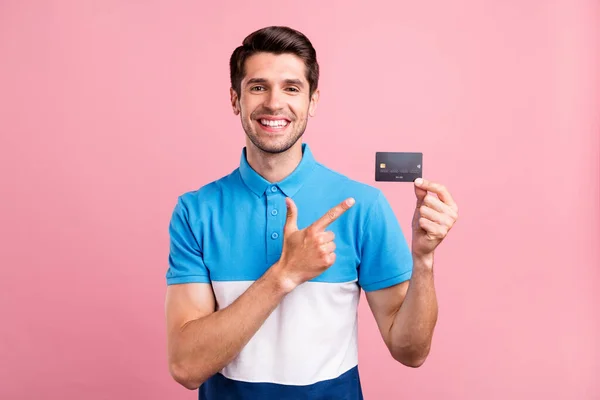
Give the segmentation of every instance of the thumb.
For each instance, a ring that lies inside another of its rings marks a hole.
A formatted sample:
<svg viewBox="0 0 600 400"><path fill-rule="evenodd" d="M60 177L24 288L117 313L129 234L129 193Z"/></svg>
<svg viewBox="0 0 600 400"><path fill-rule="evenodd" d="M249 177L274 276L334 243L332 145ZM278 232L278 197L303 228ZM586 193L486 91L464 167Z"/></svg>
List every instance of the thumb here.
<svg viewBox="0 0 600 400"><path fill-rule="evenodd" d="M424 199L428 192L424 189L419 188L415 184L415 194L417 199L412 221L413 234L414 236L414 232L422 232L422 229L419 224L418 221L421 216L420 209L424 201Z"/></svg>
<svg viewBox="0 0 600 400"><path fill-rule="evenodd" d="M291 198L287 197L285 201L286 201L287 211L286 224L285 222L284 233L288 234L298 230L297 223L297 208L295 204Z"/></svg>
<svg viewBox="0 0 600 400"><path fill-rule="evenodd" d="M415 193L417 200L416 208L420 208L423 203L424 199L428 192L427 190L420 188L415 184L414 189L415 189Z"/></svg>

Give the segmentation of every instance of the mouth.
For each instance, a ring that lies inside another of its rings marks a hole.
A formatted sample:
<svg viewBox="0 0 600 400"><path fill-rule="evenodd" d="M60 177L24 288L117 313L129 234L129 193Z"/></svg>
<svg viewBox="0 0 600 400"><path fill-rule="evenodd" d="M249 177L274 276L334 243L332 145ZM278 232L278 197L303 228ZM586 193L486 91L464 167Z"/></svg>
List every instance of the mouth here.
<svg viewBox="0 0 600 400"><path fill-rule="evenodd" d="M291 122L285 118L279 119L263 118L259 118L255 120L259 123L258 124L263 130L271 133L275 133L284 131L288 127Z"/></svg>

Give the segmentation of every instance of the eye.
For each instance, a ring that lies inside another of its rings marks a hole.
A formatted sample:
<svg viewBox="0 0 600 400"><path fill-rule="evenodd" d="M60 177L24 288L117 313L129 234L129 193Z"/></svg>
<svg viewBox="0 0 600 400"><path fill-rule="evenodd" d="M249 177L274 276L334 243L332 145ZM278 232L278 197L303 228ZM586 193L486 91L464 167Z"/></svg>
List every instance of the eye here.
<svg viewBox="0 0 600 400"><path fill-rule="evenodd" d="M255 86L250 89L252 91L262 90L266 89L262 86Z"/></svg>
<svg viewBox="0 0 600 400"><path fill-rule="evenodd" d="M299 92L299 91L298 89L294 87L291 87L287 89L293 92Z"/></svg>

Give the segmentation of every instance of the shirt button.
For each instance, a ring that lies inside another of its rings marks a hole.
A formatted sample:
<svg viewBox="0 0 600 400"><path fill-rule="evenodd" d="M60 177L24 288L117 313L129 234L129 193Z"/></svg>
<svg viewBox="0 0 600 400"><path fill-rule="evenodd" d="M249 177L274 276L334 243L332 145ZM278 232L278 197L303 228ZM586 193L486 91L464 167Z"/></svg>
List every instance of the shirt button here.
<svg viewBox="0 0 600 400"><path fill-rule="evenodd" d="M272 239L277 239L279 236L277 232L273 232L271 236Z"/></svg>
<svg viewBox="0 0 600 400"><path fill-rule="evenodd" d="M276 186L272 186L271 189L272 192L276 192L277 191L277 187Z"/></svg>
<svg viewBox="0 0 600 400"><path fill-rule="evenodd" d="M278 213L279 212L275 209L274 208L271 212L271 215L276 216Z"/></svg>

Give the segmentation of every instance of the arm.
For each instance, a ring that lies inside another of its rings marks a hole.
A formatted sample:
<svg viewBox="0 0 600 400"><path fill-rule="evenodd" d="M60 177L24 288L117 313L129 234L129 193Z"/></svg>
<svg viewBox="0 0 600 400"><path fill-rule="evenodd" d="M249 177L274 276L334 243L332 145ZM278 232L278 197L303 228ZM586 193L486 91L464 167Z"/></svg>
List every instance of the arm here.
<svg viewBox="0 0 600 400"><path fill-rule="evenodd" d="M458 219L458 207L444 186L424 180L418 180L414 183L417 202L412 224L412 276L410 280L400 284L366 294L369 303L383 338L394 359L407 366L418 367L424 363L430 351L433 333L438 318L438 307L433 276L434 252ZM428 191L435 193L438 197L428 195Z"/></svg>
<svg viewBox="0 0 600 400"><path fill-rule="evenodd" d="M325 228L354 204L344 202L333 208L325 215L310 226L302 230L297 229L297 209L292 200L287 198L288 211L284 233L284 240L281 258L230 305L215 312L215 300L211 285L207 283L195 283L175 284L168 286L165 305L166 311L169 370L174 379L188 389L196 389L206 380L231 362L256 333L284 297L300 284L320 274L335 262L335 247L333 232L325 232ZM174 241L173 249L184 248ZM195 261L198 265L202 262L196 256Z"/></svg>
<svg viewBox="0 0 600 400"><path fill-rule="evenodd" d="M409 367L418 367L423 364L429 353L438 314L438 307L433 278L432 261L415 257L412 279L388 288L366 293L366 297L384 341L394 359Z"/></svg>
<svg viewBox="0 0 600 400"><path fill-rule="evenodd" d="M188 389L196 389L208 378L223 368L236 357L284 297L291 290L283 285L276 268L270 268L261 278L256 281L228 307L215 312L215 300L211 285L203 283L194 283L171 285L167 288L166 303L166 310L169 371L174 379Z"/></svg>

